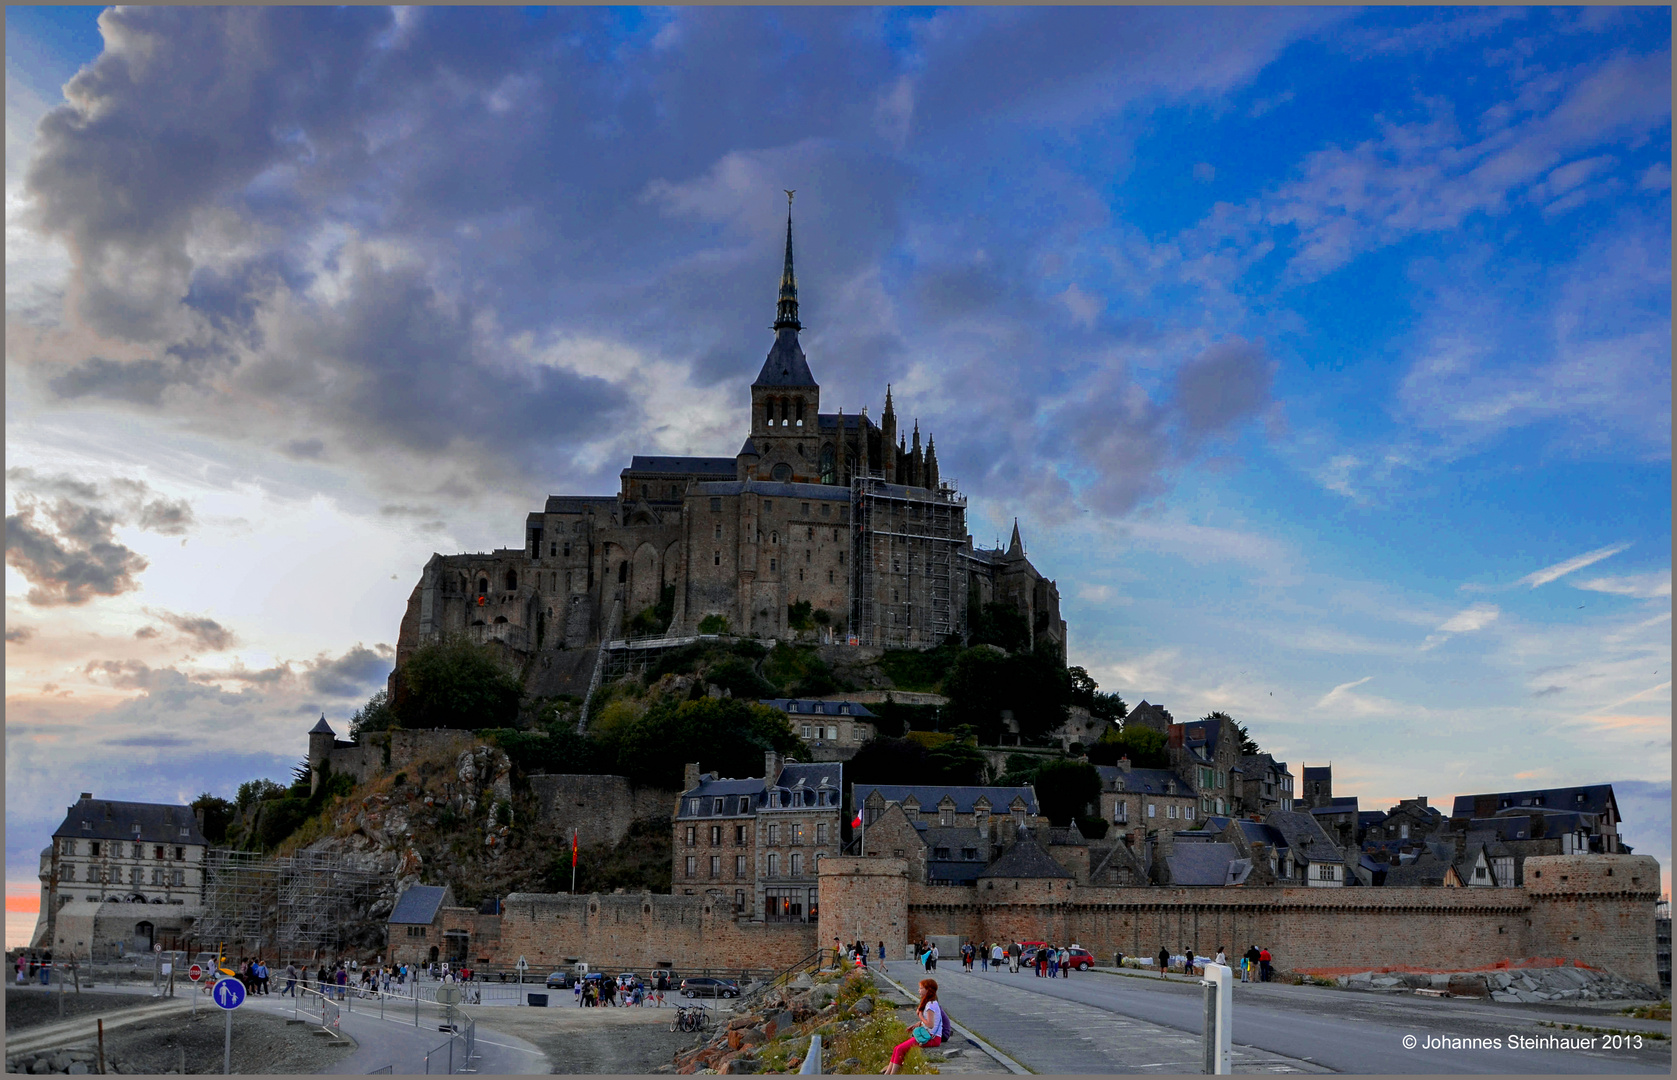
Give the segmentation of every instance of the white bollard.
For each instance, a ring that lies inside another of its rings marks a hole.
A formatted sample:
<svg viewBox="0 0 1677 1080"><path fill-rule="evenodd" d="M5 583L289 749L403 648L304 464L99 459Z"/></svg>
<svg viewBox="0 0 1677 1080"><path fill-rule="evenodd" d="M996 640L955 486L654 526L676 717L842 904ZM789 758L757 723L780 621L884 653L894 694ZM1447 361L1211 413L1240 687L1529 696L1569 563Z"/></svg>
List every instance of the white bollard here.
<svg viewBox="0 0 1677 1080"><path fill-rule="evenodd" d="M1232 1026L1232 988L1235 975L1229 966L1212 963L1204 965L1205 981L1210 990L1215 1020L1209 1017L1205 1036L1209 1044L1207 1058L1211 1068L1207 1070L1208 1074L1227 1075L1231 1073Z"/></svg>
<svg viewBox="0 0 1677 1080"><path fill-rule="evenodd" d="M809 1047L799 1071L800 1075L822 1075L822 1051L821 1038L820 1034L813 1034Z"/></svg>

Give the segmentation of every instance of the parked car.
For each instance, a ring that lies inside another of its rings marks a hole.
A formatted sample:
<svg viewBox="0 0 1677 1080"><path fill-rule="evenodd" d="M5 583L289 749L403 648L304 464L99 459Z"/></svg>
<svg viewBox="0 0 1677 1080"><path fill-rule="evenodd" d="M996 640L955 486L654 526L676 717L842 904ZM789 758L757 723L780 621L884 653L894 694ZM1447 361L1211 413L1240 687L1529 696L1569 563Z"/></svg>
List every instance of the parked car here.
<svg viewBox="0 0 1677 1080"><path fill-rule="evenodd" d="M573 972L559 971L553 971L546 977L546 988L551 989L572 989L578 981L578 977Z"/></svg>
<svg viewBox="0 0 1677 1080"><path fill-rule="evenodd" d="M675 985L676 982L673 971L669 969L653 969L649 974L648 985L655 987L658 981L661 976L669 980L671 985Z"/></svg>
<svg viewBox="0 0 1677 1080"><path fill-rule="evenodd" d="M1090 968L1095 962L1095 958L1088 950L1072 947L1067 950L1069 954L1068 963L1071 968L1081 971ZM1038 950L1047 946L1038 944L1025 947L1021 960L1022 966L1034 966Z"/></svg>
<svg viewBox="0 0 1677 1080"><path fill-rule="evenodd" d="M702 996L711 996L721 998L736 998L740 992L737 983L722 979L707 977L698 977L680 980L679 991L683 996L690 998Z"/></svg>
<svg viewBox="0 0 1677 1080"><path fill-rule="evenodd" d="M616 980L619 987L623 989L628 989L633 987L639 980L639 976L631 972L619 973Z"/></svg>

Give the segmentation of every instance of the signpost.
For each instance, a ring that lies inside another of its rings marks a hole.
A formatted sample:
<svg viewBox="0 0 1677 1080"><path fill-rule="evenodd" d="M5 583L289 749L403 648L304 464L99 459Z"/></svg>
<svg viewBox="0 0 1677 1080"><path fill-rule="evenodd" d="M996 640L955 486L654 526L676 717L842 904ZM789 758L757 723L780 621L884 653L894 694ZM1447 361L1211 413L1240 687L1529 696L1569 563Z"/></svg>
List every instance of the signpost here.
<svg viewBox="0 0 1677 1080"><path fill-rule="evenodd" d="M202 967L197 963L193 963L190 967L188 973L191 980L196 984L202 979L204 972ZM197 1003L199 996L199 989L195 984L192 994L192 1013L195 1018Z"/></svg>
<svg viewBox="0 0 1677 1080"><path fill-rule="evenodd" d="M224 1045L224 1075L231 1075L232 1012L244 1003L246 995L245 987L236 978L227 978L216 982L212 992L212 998L217 1006L224 1010L226 1018Z"/></svg>
<svg viewBox="0 0 1677 1080"><path fill-rule="evenodd" d="M462 990L458 985L448 984L443 984L438 986L434 997L438 1004L445 1006L445 1027L451 1034L455 1031L453 1018L455 1005L461 1000Z"/></svg>

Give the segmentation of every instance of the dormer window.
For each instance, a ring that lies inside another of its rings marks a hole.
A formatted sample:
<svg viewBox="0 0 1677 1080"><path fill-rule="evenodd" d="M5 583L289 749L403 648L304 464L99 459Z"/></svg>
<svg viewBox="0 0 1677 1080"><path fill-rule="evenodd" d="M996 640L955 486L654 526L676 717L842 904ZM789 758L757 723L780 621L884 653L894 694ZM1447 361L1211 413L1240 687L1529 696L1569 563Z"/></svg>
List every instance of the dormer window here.
<svg viewBox="0 0 1677 1080"><path fill-rule="evenodd" d="M137 837L141 831L141 826L137 821L131 825L131 833Z"/></svg>
<svg viewBox="0 0 1677 1080"><path fill-rule="evenodd" d="M713 804L713 813L719 815L724 812L724 799L719 797L714 799Z"/></svg>
<svg viewBox="0 0 1677 1080"><path fill-rule="evenodd" d="M696 816L699 812L699 799L689 800L689 813Z"/></svg>
<svg viewBox="0 0 1677 1080"><path fill-rule="evenodd" d="M788 713L796 713L800 712L798 702L793 701L788 703L787 709Z"/></svg>

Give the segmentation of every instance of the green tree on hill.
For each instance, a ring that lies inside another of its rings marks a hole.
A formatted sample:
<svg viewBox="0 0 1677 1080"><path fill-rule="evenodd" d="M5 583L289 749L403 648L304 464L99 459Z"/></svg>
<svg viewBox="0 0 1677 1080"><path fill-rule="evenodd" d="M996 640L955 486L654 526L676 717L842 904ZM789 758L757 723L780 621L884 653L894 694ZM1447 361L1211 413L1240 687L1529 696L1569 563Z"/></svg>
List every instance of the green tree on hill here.
<svg viewBox="0 0 1677 1080"><path fill-rule="evenodd" d="M500 659L493 646L475 644L463 638L450 637L420 645L395 671L395 697L389 708L403 728L449 728L470 730L513 726L524 690L518 673Z"/></svg>
<svg viewBox="0 0 1677 1080"><path fill-rule="evenodd" d="M1167 738L1163 733L1138 725L1127 725L1118 732L1109 734L1089 749L1087 756L1090 764L1113 765L1121 758L1128 758L1134 768L1168 768Z"/></svg>
<svg viewBox="0 0 1677 1080"><path fill-rule="evenodd" d="M1098 810L1100 790L1100 777L1091 764L1060 759L1046 761L1037 768L1033 781L1041 809L1053 825L1063 827L1087 815L1092 808Z"/></svg>
<svg viewBox="0 0 1677 1080"><path fill-rule="evenodd" d="M802 759L807 757L807 750L778 710L735 699L703 699L678 702L665 699L654 703L645 713L616 727L601 743L608 760L615 761L616 771L637 782L672 789L680 787L685 763L698 761L703 769L729 778L762 776L765 751L771 749Z"/></svg>

